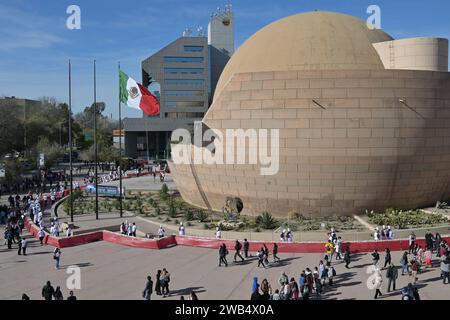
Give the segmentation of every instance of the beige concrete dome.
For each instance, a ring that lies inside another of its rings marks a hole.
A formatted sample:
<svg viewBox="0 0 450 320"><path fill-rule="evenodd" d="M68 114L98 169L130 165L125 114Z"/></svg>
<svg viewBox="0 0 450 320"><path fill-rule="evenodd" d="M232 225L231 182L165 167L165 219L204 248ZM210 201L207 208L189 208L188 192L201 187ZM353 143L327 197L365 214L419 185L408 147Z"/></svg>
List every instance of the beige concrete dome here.
<svg viewBox="0 0 450 320"><path fill-rule="evenodd" d="M374 43L392 40L390 36L381 30L371 30L367 27L366 22L352 16L333 12L308 12L287 17L272 23L258 31L239 48L227 64L218 83L215 96L219 94L222 89L235 73L274 71L324 69L328 70L351 69L384 69L383 64L377 52L371 44Z"/></svg>

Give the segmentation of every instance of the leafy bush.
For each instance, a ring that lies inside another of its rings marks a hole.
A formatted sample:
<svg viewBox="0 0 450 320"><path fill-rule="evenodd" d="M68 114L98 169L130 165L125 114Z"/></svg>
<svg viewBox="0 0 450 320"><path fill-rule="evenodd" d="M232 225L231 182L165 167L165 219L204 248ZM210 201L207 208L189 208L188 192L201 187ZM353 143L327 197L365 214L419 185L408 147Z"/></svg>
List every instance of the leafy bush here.
<svg viewBox="0 0 450 320"><path fill-rule="evenodd" d="M176 208L175 203L172 198L171 201L169 203L168 213L169 217L173 218L177 216L178 212Z"/></svg>
<svg viewBox="0 0 450 320"><path fill-rule="evenodd" d="M432 225L448 223L448 220L440 214L435 214L427 213L422 210L411 210L405 211L389 208L383 213L372 213L368 214L369 220L372 223L376 225L389 225L395 228L400 229L404 229L410 227L415 227L425 225Z"/></svg>
<svg viewBox="0 0 450 320"><path fill-rule="evenodd" d="M166 184L164 183L161 188L160 193L159 191L160 198L164 201L165 201L169 198L169 194L168 192L169 190Z"/></svg>
<svg viewBox="0 0 450 320"><path fill-rule="evenodd" d="M201 222L205 222L208 218L209 217L208 213L202 210L198 210L196 213L196 219L197 219Z"/></svg>
<svg viewBox="0 0 450 320"><path fill-rule="evenodd" d="M278 226L278 222L269 212L265 211L255 219L258 226L264 229L274 229Z"/></svg>
<svg viewBox="0 0 450 320"><path fill-rule="evenodd" d="M189 208L185 214L185 220L187 221L191 221L195 219L194 214L191 209L190 210Z"/></svg>

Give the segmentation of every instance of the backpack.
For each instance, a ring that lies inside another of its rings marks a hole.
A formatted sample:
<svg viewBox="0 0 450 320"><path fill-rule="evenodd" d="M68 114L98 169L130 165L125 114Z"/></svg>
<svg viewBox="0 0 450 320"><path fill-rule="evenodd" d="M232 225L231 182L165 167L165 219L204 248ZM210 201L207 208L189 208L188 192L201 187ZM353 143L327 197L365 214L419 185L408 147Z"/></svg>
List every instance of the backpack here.
<svg viewBox="0 0 450 320"><path fill-rule="evenodd" d="M333 267L332 272L333 276L336 276L336 271Z"/></svg>

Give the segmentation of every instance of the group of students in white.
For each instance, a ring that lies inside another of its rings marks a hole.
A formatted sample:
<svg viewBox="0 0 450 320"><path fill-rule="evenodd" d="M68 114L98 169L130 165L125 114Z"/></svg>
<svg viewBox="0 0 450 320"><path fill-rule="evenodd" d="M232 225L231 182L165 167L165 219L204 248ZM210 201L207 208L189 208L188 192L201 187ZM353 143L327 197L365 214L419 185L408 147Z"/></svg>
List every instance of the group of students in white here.
<svg viewBox="0 0 450 320"><path fill-rule="evenodd" d="M392 228L389 226L387 226L383 225L381 229L377 226L374 230L373 237L374 241L389 240L393 240L394 238L394 234Z"/></svg>
<svg viewBox="0 0 450 320"><path fill-rule="evenodd" d="M135 223L128 223L128 221L124 221L121 225L120 228L120 232L123 236L124 235L135 237L137 236L137 227Z"/></svg>

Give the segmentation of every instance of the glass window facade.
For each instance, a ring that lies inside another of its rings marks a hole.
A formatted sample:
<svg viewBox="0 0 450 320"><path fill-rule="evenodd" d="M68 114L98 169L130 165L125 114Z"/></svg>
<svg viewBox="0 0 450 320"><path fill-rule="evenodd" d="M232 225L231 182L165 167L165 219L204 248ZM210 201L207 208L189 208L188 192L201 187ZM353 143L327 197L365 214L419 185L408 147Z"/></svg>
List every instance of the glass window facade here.
<svg viewBox="0 0 450 320"><path fill-rule="evenodd" d="M203 57L181 57L169 56L165 56L164 58L164 62L169 63L201 63L205 60L204 59Z"/></svg>
<svg viewBox="0 0 450 320"><path fill-rule="evenodd" d="M166 107L171 108L178 108L176 107L183 108L195 108L204 107L204 102L202 101L166 101L165 104Z"/></svg>
<svg viewBox="0 0 450 320"><path fill-rule="evenodd" d="M182 96L186 97L198 96L202 96L204 95L204 91L196 90L167 90L166 89L165 94L167 97L177 97Z"/></svg>
<svg viewBox="0 0 450 320"><path fill-rule="evenodd" d="M204 48L203 46L190 46L186 45L185 47L184 45L184 51L187 52L202 52Z"/></svg>
<svg viewBox="0 0 450 320"><path fill-rule="evenodd" d="M191 85L200 86L204 85L204 80L202 79L166 79L165 82L166 85Z"/></svg>
<svg viewBox="0 0 450 320"><path fill-rule="evenodd" d="M164 69L166 74L203 74L204 70L203 68L166 68Z"/></svg>

